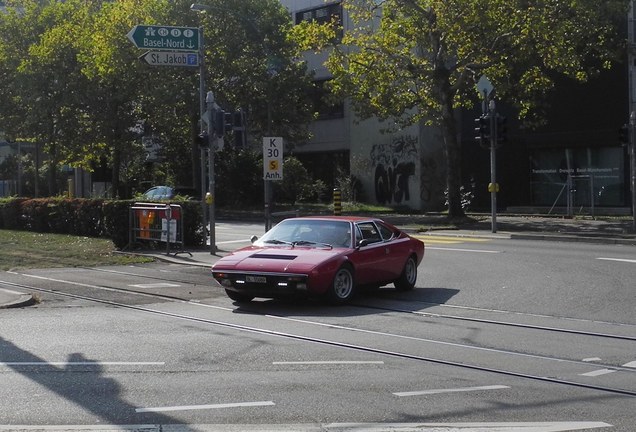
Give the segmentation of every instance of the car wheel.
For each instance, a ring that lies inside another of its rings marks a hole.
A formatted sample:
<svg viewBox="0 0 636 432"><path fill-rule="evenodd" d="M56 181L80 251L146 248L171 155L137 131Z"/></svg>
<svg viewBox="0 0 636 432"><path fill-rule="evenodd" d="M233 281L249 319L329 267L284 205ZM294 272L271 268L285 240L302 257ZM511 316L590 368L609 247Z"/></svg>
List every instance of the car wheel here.
<svg viewBox="0 0 636 432"><path fill-rule="evenodd" d="M344 265L339 268L334 277L331 288L328 293L331 303L336 304L342 304L346 303L352 299L355 293L355 281L353 271L350 265Z"/></svg>
<svg viewBox="0 0 636 432"><path fill-rule="evenodd" d="M232 300L239 303L243 303L250 302L255 297L253 296L226 289L225 291L228 297Z"/></svg>
<svg viewBox="0 0 636 432"><path fill-rule="evenodd" d="M403 270L400 276L394 283L395 286L398 291L408 291L413 289L415 285L417 278L417 264L414 256L409 256L406 262Z"/></svg>

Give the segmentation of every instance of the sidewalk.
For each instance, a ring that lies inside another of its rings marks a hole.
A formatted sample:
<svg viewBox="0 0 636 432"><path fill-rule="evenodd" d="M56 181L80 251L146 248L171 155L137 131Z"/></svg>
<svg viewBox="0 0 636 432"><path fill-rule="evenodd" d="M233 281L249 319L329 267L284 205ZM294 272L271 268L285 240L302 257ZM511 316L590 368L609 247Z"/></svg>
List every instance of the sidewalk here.
<svg viewBox="0 0 636 432"><path fill-rule="evenodd" d="M474 216L471 221L461 223L456 226L450 225L443 216L431 215L391 215L377 216L413 234L425 235L439 235L504 239L517 239L589 243L632 246L636 246L636 234L632 229L632 221L627 219L606 219L550 217L542 216L517 216L497 215L497 231L492 233L492 222L490 216ZM208 268L223 256L230 252L230 248L220 247L216 254L211 254L209 249L191 249L184 253L166 255L165 252L157 251L148 252L140 251L134 253L153 257L158 260L179 264L197 266ZM0 308L19 307L33 303L33 298L29 295L0 287Z"/></svg>

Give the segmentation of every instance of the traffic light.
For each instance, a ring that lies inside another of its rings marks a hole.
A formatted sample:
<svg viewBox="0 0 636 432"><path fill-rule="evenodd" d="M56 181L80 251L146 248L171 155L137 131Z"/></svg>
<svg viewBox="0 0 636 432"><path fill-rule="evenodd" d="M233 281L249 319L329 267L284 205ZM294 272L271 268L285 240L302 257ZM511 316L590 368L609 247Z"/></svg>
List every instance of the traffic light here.
<svg viewBox="0 0 636 432"><path fill-rule="evenodd" d="M214 110L214 127L213 127L216 137L223 137L225 130L225 111L221 109Z"/></svg>
<svg viewBox="0 0 636 432"><path fill-rule="evenodd" d="M233 131L234 127L234 114L226 111L220 108L215 111L214 116L214 130L216 137L221 138L227 133Z"/></svg>
<svg viewBox="0 0 636 432"><path fill-rule="evenodd" d="M490 138L490 117L487 115L483 115L475 119L476 126L475 129L475 139L483 146L488 145Z"/></svg>
<svg viewBox="0 0 636 432"><path fill-rule="evenodd" d="M629 128L627 124L625 124L619 128L619 142L624 145L628 144L629 142Z"/></svg>
<svg viewBox="0 0 636 432"><path fill-rule="evenodd" d="M204 148L209 148L210 144L209 136L207 132L203 132L197 136L196 141L199 147Z"/></svg>
<svg viewBox="0 0 636 432"><path fill-rule="evenodd" d="M496 117L497 142L500 144L507 142L507 118L504 116L500 116L498 113Z"/></svg>
<svg viewBox="0 0 636 432"><path fill-rule="evenodd" d="M245 132L246 129L245 124L245 117L244 112L240 109L239 109L233 113L233 127L235 139L235 146L241 148L246 147L247 143L247 135Z"/></svg>

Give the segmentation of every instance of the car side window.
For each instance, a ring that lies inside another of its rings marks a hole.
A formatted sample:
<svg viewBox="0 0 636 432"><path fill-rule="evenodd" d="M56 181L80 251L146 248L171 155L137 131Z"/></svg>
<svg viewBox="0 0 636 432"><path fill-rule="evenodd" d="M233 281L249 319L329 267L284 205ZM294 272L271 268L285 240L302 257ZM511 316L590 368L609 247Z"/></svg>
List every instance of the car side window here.
<svg viewBox="0 0 636 432"><path fill-rule="evenodd" d="M385 225L381 223L377 223L381 235L384 240L389 240L395 237L395 233L388 227Z"/></svg>
<svg viewBox="0 0 636 432"><path fill-rule="evenodd" d="M374 243L382 241L382 238L376 226L373 222L362 222L357 225L359 232L363 239L368 241L368 243Z"/></svg>

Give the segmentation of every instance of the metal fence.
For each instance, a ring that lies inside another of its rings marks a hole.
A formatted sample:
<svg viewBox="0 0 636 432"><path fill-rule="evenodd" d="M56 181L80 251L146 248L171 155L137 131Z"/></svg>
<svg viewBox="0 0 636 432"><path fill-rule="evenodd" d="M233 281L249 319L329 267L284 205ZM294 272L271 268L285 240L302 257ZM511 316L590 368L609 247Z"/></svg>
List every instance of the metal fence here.
<svg viewBox="0 0 636 432"><path fill-rule="evenodd" d="M176 247L175 255L179 253L189 253L184 250L184 243L183 239L184 231L182 206L175 204L141 203L136 203L130 208L129 217L129 224L130 228L129 239L129 247L136 243L143 242L159 242L166 243L166 254L171 254L171 244Z"/></svg>

